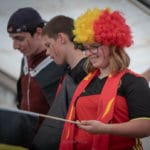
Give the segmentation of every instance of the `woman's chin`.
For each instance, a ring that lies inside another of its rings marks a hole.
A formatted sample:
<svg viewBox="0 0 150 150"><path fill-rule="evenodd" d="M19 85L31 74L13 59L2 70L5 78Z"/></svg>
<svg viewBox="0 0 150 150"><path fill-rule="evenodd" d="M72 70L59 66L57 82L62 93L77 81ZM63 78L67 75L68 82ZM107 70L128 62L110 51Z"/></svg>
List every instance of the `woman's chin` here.
<svg viewBox="0 0 150 150"><path fill-rule="evenodd" d="M100 65L95 63L92 63L93 67L96 68L100 68Z"/></svg>

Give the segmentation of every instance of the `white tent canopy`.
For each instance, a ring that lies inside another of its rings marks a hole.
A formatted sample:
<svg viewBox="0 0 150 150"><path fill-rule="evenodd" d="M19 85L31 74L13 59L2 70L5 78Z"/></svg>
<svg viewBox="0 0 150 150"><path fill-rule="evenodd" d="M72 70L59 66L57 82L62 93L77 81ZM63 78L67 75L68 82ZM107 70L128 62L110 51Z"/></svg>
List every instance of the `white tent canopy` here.
<svg viewBox="0 0 150 150"><path fill-rule="evenodd" d="M23 0L7 0L3 1L1 0L0 13L0 25L1 23L0 32L0 37L1 41L0 50L0 70L1 70L9 74L15 78L18 78L20 71L20 63L22 55L18 51L14 50L13 51L12 42L8 35L6 31L7 22L11 14L19 8L28 6L33 7L39 11L42 16L45 20L50 20L53 16L62 14L64 15L68 15L71 17L75 18L84 11L88 8L98 7L102 8L109 7L114 10L116 9L121 11L127 20L127 22L131 27L133 34L134 44L131 48L127 50L131 58L130 68L140 73L149 67L150 61L149 56L150 58L150 52L149 48L150 44L150 29L149 31L150 23L150 17L148 13L142 9L141 9L136 5L129 0L88 0L84 1L78 0L74 1L66 0L57 0L53 1L47 0L42 1L38 0L29 0L31 1ZM137 0L133 0L134 2Z"/></svg>

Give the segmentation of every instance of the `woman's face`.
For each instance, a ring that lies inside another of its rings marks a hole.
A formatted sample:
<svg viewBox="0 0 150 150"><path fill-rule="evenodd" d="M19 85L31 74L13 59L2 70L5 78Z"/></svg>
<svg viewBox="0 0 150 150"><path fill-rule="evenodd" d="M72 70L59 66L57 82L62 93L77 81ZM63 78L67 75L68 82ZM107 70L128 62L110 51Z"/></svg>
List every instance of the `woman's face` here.
<svg viewBox="0 0 150 150"><path fill-rule="evenodd" d="M110 52L109 51L109 47L107 46L102 45L95 43L96 44L89 45L85 45L85 54L89 59L93 66L94 67L100 69L106 69L104 68L108 67L109 63Z"/></svg>
<svg viewBox="0 0 150 150"><path fill-rule="evenodd" d="M59 39L50 38L46 35L44 35L43 38L43 42L46 48L46 54L50 56L52 57L50 58L53 58L56 64L64 64L65 62L65 57L63 53L63 50L61 49L62 47L60 42Z"/></svg>

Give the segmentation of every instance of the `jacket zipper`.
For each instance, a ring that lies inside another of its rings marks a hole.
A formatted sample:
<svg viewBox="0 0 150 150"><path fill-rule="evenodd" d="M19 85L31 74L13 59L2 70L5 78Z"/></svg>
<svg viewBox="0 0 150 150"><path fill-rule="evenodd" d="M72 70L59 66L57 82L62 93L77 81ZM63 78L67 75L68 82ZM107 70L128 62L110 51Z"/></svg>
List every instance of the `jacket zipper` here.
<svg viewBox="0 0 150 150"><path fill-rule="evenodd" d="M30 110L30 87L31 77L29 73L29 75L27 87L27 108L29 112Z"/></svg>

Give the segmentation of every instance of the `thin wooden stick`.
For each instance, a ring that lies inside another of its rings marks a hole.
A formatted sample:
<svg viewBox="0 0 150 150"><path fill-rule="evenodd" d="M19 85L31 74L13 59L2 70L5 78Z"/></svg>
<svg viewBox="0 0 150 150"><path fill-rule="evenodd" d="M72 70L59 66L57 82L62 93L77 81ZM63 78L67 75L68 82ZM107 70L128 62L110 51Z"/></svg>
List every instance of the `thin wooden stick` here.
<svg viewBox="0 0 150 150"><path fill-rule="evenodd" d="M43 114L39 114L40 117L49 118L47 119L52 119L56 120L70 123L77 124L77 122L75 121L65 119L53 116Z"/></svg>
<svg viewBox="0 0 150 150"><path fill-rule="evenodd" d="M8 108L0 107L1 110L10 111L21 113L30 115L37 116L45 118L52 119L65 122L76 124L78 124L78 122L76 121L69 120L62 118L54 116L43 114L29 111L16 109L10 108Z"/></svg>

